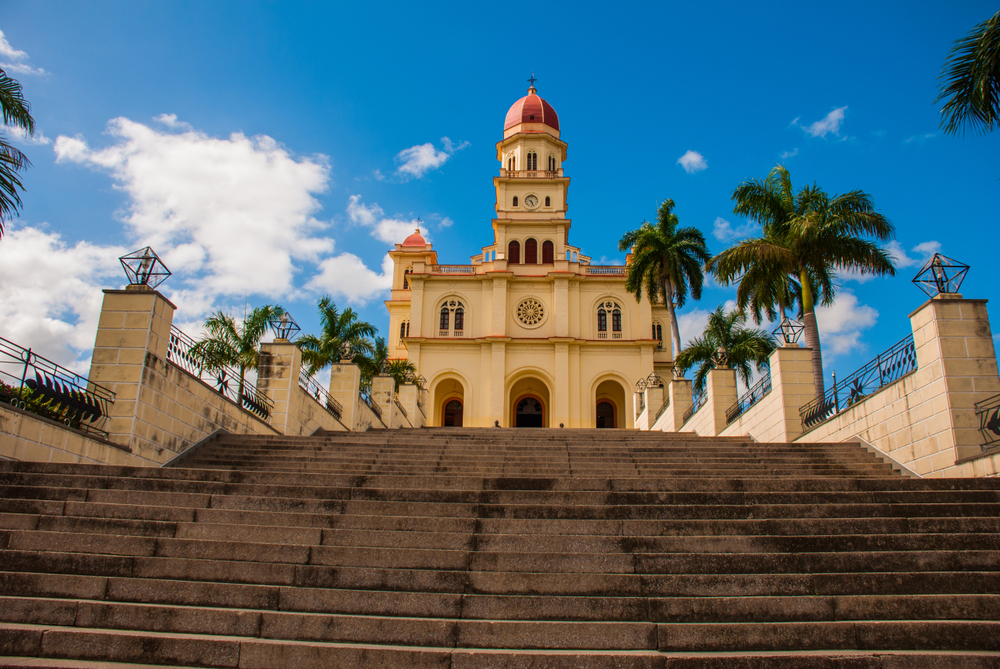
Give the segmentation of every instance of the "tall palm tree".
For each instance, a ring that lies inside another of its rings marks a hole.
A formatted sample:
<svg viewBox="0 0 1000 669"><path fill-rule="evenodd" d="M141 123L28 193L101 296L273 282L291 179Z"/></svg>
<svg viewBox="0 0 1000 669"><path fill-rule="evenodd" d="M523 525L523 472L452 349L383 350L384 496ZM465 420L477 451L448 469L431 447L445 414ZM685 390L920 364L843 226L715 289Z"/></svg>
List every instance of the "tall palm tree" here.
<svg viewBox="0 0 1000 669"><path fill-rule="evenodd" d="M203 368L210 372L217 372L226 366L236 367L239 373L239 384L237 404L242 406L246 370L257 370L259 362L259 344L273 319L281 316L285 311L279 306L267 305L255 309L239 324L236 319L220 310L206 319L204 326L209 333L192 347L191 354L202 362Z"/></svg>
<svg viewBox="0 0 1000 669"><path fill-rule="evenodd" d="M354 358L359 367L361 374L361 387L365 393L370 391L373 378L383 372L383 368L387 365L389 352L386 340L382 337L375 337L373 342L371 342L371 351L358 358Z"/></svg>
<svg viewBox="0 0 1000 669"><path fill-rule="evenodd" d="M762 236L740 242L709 260L707 266L724 285L739 280L743 294L755 296L759 305L772 297L781 308L792 306L779 300L787 299L795 292L790 283L797 283L807 347L811 348L815 387L818 397L824 392L822 357L815 313L815 300L818 293L822 305L834 304L836 290L834 282L835 272L848 270L878 276L895 274L895 267L888 253L863 236L885 241L894 237L894 226L886 217L875 211L871 196L858 190L831 197L815 184L794 192L787 169L777 165L765 180L746 180L733 191L734 212L755 219L763 226ZM744 290L743 283L748 281L752 283ZM761 288L765 283L775 288Z"/></svg>
<svg viewBox="0 0 1000 669"><path fill-rule="evenodd" d="M8 142L4 133L0 130L0 238L3 233L3 221L15 217L22 204L18 191L24 189L17 173L32 165L27 157ZM15 80L10 78L4 70L0 69L0 108L4 125L22 130L30 136L34 131L34 121L30 113L30 104L24 99L21 85Z"/></svg>
<svg viewBox="0 0 1000 669"><path fill-rule="evenodd" d="M373 353L373 346L369 338L376 336L377 330L372 324L358 320L357 314L349 307L340 312L328 294L319 300L318 305L321 317L321 334L317 336L311 334L300 337L297 342L302 352L303 362L308 365L307 374L313 374L317 371L340 361L341 348L344 343L350 343L352 348L352 361L360 365Z"/></svg>
<svg viewBox="0 0 1000 669"><path fill-rule="evenodd" d="M696 392L703 392L708 373L711 369L732 368L747 387L751 384L753 366L761 373L767 368L768 358L775 348L773 338L763 330L744 327L745 317L739 309L726 313L721 305L710 316L702 336L694 338L676 357L675 364L685 370L698 364L698 369L693 380L693 387Z"/></svg>
<svg viewBox="0 0 1000 669"><path fill-rule="evenodd" d="M963 38L955 42L939 78L943 80L941 91L934 103L948 99L941 111L941 124L947 134L956 134L969 126L985 133L1000 127L1000 11L994 16L978 24Z"/></svg>
<svg viewBox="0 0 1000 669"><path fill-rule="evenodd" d="M640 228L627 232L619 241L619 251L632 249L633 257L627 268L625 289L636 296L637 301L641 299L644 284L651 302L661 298L666 305L670 324L674 356L681 350L680 334L675 309L684 306L689 291L694 300L700 299L704 279L703 266L710 256L702 232L694 227L678 228L678 218L673 212L675 204L671 198L660 204L656 226L645 221Z"/></svg>

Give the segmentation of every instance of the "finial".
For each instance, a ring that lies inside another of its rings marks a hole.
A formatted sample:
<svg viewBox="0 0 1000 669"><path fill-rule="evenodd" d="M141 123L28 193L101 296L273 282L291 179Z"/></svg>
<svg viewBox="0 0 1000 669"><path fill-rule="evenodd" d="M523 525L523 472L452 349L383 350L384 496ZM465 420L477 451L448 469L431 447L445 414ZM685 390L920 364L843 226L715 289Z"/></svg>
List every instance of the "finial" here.
<svg viewBox="0 0 1000 669"><path fill-rule="evenodd" d="M530 85L529 88L529 93L535 92L535 88L534 83L538 80L534 77L534 73L532 70L532 75L528 80Z"/></svg>
<svg viewBox="0 0 1000 669"><path fill-rule="evenodd" d="M416 233L419 234L420 234L420 223L422 223L422 219L418 216L418 218L416 219L418 226L417 224Z"/></svg>

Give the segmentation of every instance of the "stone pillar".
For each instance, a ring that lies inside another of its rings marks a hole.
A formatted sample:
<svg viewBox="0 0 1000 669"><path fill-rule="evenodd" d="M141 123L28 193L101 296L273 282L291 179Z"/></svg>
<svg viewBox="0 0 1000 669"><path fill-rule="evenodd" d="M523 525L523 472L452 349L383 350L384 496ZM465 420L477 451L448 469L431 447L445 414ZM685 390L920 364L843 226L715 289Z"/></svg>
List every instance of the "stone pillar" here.
<svg viewBox="0 0 1000 669"><path fill-rule="evenodd" d="M492 301L493 312L491 318L492 331L488 335L495 336L506 336L507 312L507 295L508 281L506 277L495 277L493 281L493 303Z"/></svg>
<svg viewBox="0 0 1000 669"><path fill-rule="evenodd" d="M666 398L665 393L665 388L662 386L652 386L646 388L644 392L645 401L648 420L647 425L644 429L648 429L655 421L657 413L663 405Z"/></svg>
<svg viewBox="0 0 1000 669"><path fill-rule="evenodd" d="M397 411L395 404L395 382L392 377L385 375L378 375L373 378L372 383L371 400L382 410L382 420L386 427L391 429L394 421L400 420L394 415Z"/></svg>
<svg viewBox="0 0 1000 669"><path fill-rule="evenodd" d="M493 341L492 346L492 356L491 373L489 378L490 390L490 411L487 418L492 422L498 420L502 427L509 427L509 412L505 404L505 351L506 341Z"/></svg>
<svg viewBox="0 0 1000 669"><path fill-rule="evenodd" d="M554 360L555 382L551 399L552 409L552 416L550 422L550 427L557 427L561 424L570 425L569 398L569 343L556 341L554 345Z"/></svg>
<svg viewBox="0 0 1000 669"><path fill-rule="evenodd" d="M726 413L736 402L738 398L735 369L723 369L713 369L709 371L706 384L706 390L707 396L704 410L712 412L712 423L709 428L711 434L701 436L717 436L726 428Z"/></svg>
<svg viewBox="0 0 1000 669"><path fill-rule="evenodd" d="M558 277L554 279L553 288L553 315L555 319L555 336L564 338L569 336L569 317L570 313L569 304L569 280L565 277Z"/></svg>
<svg viewBox="0 0 1000 669"><path fill-rule="evenodd" d="M922 388L919 399L914 398L912 416L906 417L912 424L925 417L926 428L914 426L910 432L915 451L930 454L931 460L930 472L937 472L955 465L955 461L981 454L983 440L973 405L1000 392L1000 379L985 299L963 299L959 293L939 295L923 304L910 315L918 366L917 386ZM918 450L918 442L924 442Z"/></svg>
<svg viewBox="0 0 1000 669"><path fill-rule="evenodd" d="M298 384L299 375L302 367L301 350L287 339L277 339L272 342L261 344L257 386L258 390L270 398L274 405L271 415L271 425L283 435L302 435L302 425L292 404L293 394Z"/></svg>
<svg viewBox="0 0 1000 669"><path fill-rule="evenodd" d="M352 431L356 430L358 420L357 409L360 387L360 368L354 363L342 362L332 366L329 392L330 396L337 400L342 406L342 413L341 422Z"/></svg>
<svg viewBox="0 0 1000 669"><path fill-rule="evenodd" d="M421 409L418 408L419 393L422 392L415 384L401 384L398 393L398 400L409 416L412 427L416 428L423 427L426 422L425 417Z"/></svg>
<svg viewBox="0 0 1000 669"><path fill-rule="evenodd" d="M769 424L762 423L756 431L750 430L753 437L761 441L774 442L790 442L801 436L803 429L800 408L815 398L815 391L812 362L812 350L808 348L800 348L796 343L779 347L771 354L769 361L772 389L770 394L780 398L780 406L770 412ZM769 398L764 398L761 402L767 402Z"/></svg>
<svg viewBox="0 0 1000 669"><path fill-rule="evenodd" d="M692 405L692 385L690 380L675 377L671 379L668 387L670 400L670 406L667 410L671 415L664 424L663 431L681 431L683 423L683 415Z"/></svg>
<svg viewBox="0 0 1000 669"><path fill-rule="evenodd" d="M162 462L174 454L155 447L146 437L144 425L136 425L143 412L142 388L147 354L151 354L162 360L167 359L172 321L176 307L158 292L145 286L130 286L124 290L105 290L89 376L90 380L115 392L115 402L109 406L109 419L107 427L110 441L130 448L136 454L147 459Z"/></svg>

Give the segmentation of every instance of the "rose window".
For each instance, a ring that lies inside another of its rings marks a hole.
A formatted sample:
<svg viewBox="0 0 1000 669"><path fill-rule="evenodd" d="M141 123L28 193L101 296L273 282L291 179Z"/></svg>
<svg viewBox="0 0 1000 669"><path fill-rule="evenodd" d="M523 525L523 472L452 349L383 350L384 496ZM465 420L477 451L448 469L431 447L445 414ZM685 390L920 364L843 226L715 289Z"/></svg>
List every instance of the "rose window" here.
<svg viewBox="0 0 1000 669"><path fill-rule="evenodd" d="M544 305L535 298L526 298L519 303L516 310L517 320L526 327L531 328L539 326L543 321L545 317Z"/></svg>

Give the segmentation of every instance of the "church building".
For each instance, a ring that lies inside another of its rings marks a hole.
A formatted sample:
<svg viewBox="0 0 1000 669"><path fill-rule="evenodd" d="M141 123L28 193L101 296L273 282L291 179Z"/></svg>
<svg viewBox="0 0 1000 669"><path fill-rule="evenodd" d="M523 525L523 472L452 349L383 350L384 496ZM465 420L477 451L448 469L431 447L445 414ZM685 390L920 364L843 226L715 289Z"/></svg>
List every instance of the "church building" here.
<svg viewBox="0 0 1000 669"><path fill-rule="evenodd" d="M386 303L390 316L390 358L410 358L424 378L429 393L427 423L431 426L593 428L633 428L632 396L636 382L654 372L667 378L672 365L666 309L626 292L624 266L594 266L580 248L569 244L568 193L570 179L564 172L568 144L560 138L559 119L553 107L532 88L507 111L501 140L496 144L500 175L493 178L496 196L493 240L465 265L439 264L436 252L418 230L389 252L394 264L391 298Z"/></svg>

